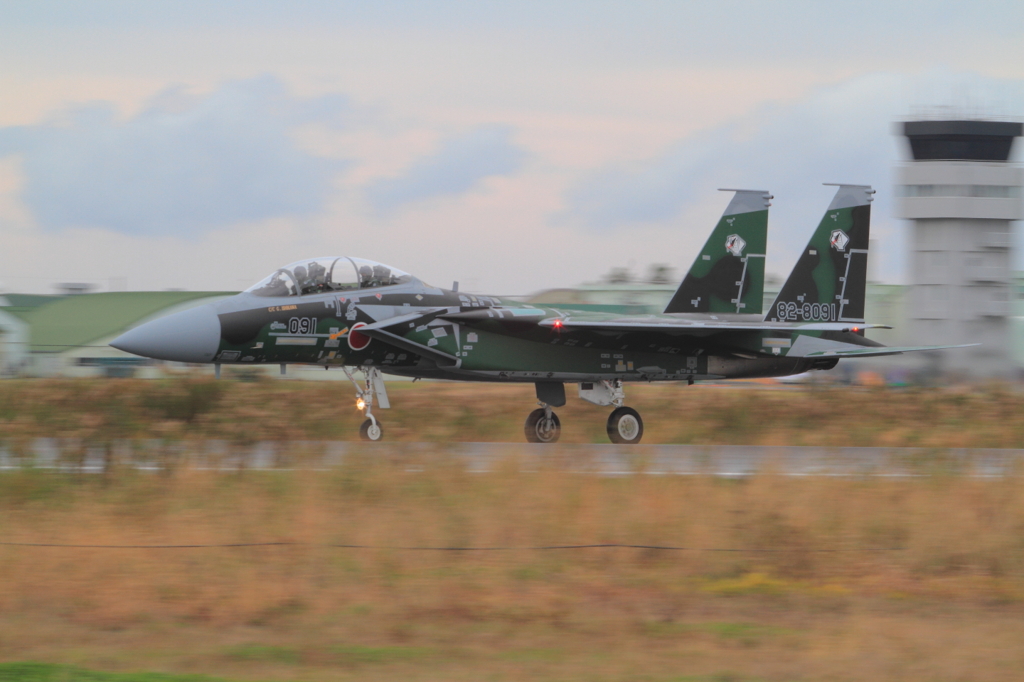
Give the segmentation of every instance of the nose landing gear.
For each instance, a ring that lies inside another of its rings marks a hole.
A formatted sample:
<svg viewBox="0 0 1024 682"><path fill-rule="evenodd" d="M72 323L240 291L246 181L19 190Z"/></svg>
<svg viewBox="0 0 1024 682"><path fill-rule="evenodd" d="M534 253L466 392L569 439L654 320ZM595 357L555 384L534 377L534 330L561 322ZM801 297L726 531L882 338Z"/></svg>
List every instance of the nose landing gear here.
<svg viewBox="0 0 1024 682"><path fill-rule="evenodd" d="M378 441L382 439L383 435L383 430L381 425L368 411L369 418L360 425L360 436L363 440L374 441Z"/></svg>
<svg viewBox="0 0 1024 682"><path fill-rule="evenodd" d="M372 409L375 397L380 407L386 409L390 407L384 384L379 369L372 367L364 367L363 370L365 378L362 384L354 378L352 370L345 366L343 370L356 389L357 396L356 407L363 412L366 419L360 426L360 436L363 440L378 441L383 438L383 430L381 424L372 413Z"/></svg>

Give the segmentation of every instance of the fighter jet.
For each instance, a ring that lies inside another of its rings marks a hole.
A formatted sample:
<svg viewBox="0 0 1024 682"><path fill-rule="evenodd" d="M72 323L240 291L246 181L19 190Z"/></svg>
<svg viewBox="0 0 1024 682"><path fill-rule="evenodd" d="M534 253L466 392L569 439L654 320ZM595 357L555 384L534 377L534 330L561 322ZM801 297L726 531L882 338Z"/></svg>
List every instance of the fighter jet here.
<svg viewBox="0 0 1024 682"><path fill-rule="evenodd" d="M528 442L557 442L562 428L554 409L566 403L565 383L575 383L581 400L612 408L605 428L612 443L640 443L644 427L640 413L625 404L624 385L630 382L698 381L781 376L834 368L841 358L869 357L949 347L885 347L865 337L866 324L864 313L872 188L840 184L832 202L766 316L761 316L769 193L737 189L721 219L662 315L627 316L574 310L571 306L538 306L435 287L397 268L355 257L315 258L283 266L239 295L153 320L127 332L109 344L143 357L190 363L230 364L306 364L340 368L356 388L356 406L364 416L360 437L377 442L385 433L373 407L390 408L382 373L418 378L534 384L539 407L528 414L523 431Z"/></svg>

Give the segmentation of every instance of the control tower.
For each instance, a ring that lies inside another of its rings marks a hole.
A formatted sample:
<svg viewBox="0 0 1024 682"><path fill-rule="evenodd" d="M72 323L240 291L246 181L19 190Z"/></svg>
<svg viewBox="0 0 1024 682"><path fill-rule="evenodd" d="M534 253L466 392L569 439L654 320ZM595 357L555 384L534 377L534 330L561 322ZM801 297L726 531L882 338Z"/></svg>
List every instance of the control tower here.
<svg viewBox="0 0 1024 682"><path fill-rule="evenodd" d="M907 341L918 345L982 343L973 347L932 353L936 370L974 378L1015 376L1016 370L1012 355L1010 325L1012 288L1011 221L1022 219L1022 167L1008 162L1015 138L1022 135L1022 123L973 120L928 120L904 122L902 126L912 160L896 167L896 217L913 221L909 244L911 286L906 299Z"/></svg>

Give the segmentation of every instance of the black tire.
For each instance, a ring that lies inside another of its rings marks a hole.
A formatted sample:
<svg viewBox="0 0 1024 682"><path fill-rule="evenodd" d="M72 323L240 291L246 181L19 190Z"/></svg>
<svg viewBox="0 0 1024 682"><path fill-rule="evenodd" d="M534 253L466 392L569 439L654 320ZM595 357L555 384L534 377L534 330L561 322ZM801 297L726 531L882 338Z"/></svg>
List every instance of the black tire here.
<svg viewBox="0 0 1024 682"><path fill-rule="evenodd" d="M383 436L383 430L379 421L375 422L370 419L366 419L360 427L360 437L364 440L373 442L382 440Z"/></svg>
<svg viewBox="0 0 1024 682"><path fill-rule="evenodd" d="M560 436L560 421L557 415L552 411L550 419L546 418L544 409L535 409L528 417L524 426L524 432L527 441L533 443L552 443L557 442Z"/></svg>
<svg viewBox="0 0 1024 682"><path fill-rule="evenodd" d="M619 407L610 414L607 423L607 434L612 442L618 444L634 444L639 443L643 435L643 422L638 412L631 407Z"/></svg>

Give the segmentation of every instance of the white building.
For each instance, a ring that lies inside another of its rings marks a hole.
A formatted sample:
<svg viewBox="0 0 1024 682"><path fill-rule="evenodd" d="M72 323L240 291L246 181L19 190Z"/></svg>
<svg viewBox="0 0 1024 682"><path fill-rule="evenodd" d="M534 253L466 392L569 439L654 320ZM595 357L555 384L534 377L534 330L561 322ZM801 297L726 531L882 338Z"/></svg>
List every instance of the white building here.
<svg viewBox="0 0 1024 682"><path fill-rule="evenodd" d="M1011 222L1022 218L1021 186L1024 182L1021 166L1008 162L1014 139L1022 134L1022 123L972 120L904 122L902 131L908 140L912 160L896 167L896 216L913 221L910 238L910 290L904 306L908 326L906 340L917 345L981 343L976 347L926 354L936 371L974 377L1004 377L1015 372L1010 320L1014 293L1011 254Z"/></svg>
<svg viewBox="0 0 1024 682"><path fill-rule="evenodd" d="M0 296L0 377L13 376L19 372L26 354L29 341L29 327L23 320L3 310L5 301L4 297Z"/></svg>

